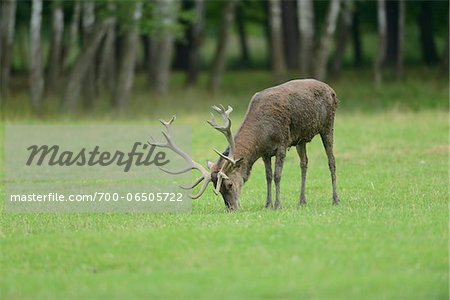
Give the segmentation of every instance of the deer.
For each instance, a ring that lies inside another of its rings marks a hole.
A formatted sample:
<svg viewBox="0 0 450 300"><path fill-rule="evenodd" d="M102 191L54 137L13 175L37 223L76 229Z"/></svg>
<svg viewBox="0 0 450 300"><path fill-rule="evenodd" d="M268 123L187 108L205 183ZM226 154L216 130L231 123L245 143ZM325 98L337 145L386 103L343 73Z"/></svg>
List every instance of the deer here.
<svg viewBox="0 0 450 300"><path fill-rule="evenodd" d="M338 100L334 91L329 85L314 79L296 79L258 92L252 97L243 121L236 134L232 136L230 114L234 109L229 105L226 110L222 105L212 106L211 119L207 121L209 125L224 135L228 143L228 147L222 152L213 149L219 157L216 163L207 160L207 169L194 160L174 143L172 139L172 126L175 116L168 122L160 120L165 129L162 133L165 138L165 143L156 142L151 136L148 144L170 149L186 161L186 167L178 171L174 171L161 168L166 173L174 175L196 170L202 173L191 186L182 186L183 189L192 190L202 183L198 193L189 195L193 199L198 199L205 191L209 183L213 183L213 190L216 195L221 194L227 210L232 212L240 207L240 193L245 182L249 179L252 167L260 157L264 161L267 190L265 208L281 209L282 205L280 198L280 187L282 172L287 150L295 146L300 160L301 178L299 203L300 207L306 204L305 187L308 162L306 146L316 135L320 135L328 160L332 186L332 204L337 205L340 201L337 191L336 182L336 166L333 148L334 117L338 104ZM272 180L275 184L275 203L272 202ZM222 120L222 125L218 124L214 116L213 112L219 115ZM275 156L274 171L272 167L272 160Z"/></svg>

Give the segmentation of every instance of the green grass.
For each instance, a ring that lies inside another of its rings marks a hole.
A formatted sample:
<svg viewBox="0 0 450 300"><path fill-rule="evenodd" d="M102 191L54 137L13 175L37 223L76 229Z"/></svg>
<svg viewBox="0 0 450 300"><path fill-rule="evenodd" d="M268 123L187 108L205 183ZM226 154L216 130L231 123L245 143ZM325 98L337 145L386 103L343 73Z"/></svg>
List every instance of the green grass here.
<svg viewBox="0 0 450 300"><path fill-rule="evenodd" d="M308 146L309 164L307 184L307 207L298 208L300 172L296 153L292 148L287 157L282 182L283 209L279 211L265 210L265 185L263 164L257 161L241 196L241 211L226 214L222 200L209 191L195 203L191 214L15 214L3 211L0 215L0 299L39 299L204 298L224 298L405 299L448 299L448 162L449 154L448 83L412 74L402 85L389 82L380 91L372 88L367 77L349 73L346 80L342 78L332 83L341 101L335 124L335 149L341 205L331 206L331 186L326 158L319 138L314 139ZM154 120L154 116L168 116L173 111L178 114L177 124L193 126L193 155L198 160L214 159L213 146L220 149L225 146L224 138L208 127L204 120L208 118L207 107L210 103L232 103L238 108L233 118L235 125L241 120L252 92L270 84L270 76L256 72L246 74L255 80L240 83L239 78L225 77L225 92L211 97L199 90L183 91L177 77L170 97L154 98L156 106L145 103L153 97L142 94L143 83L138 83L131 110L137 117L119 122L145 123ZM117 122L113 114L102 114L101 104L89 116L60 117L50 110L46 116L48 122ZM26 112L21 115L19 108L21 99L18 95L18 104L6 104L8 121L43 122L35 119L28 120ZM196 104L185 103L197 99Z"/></svg>

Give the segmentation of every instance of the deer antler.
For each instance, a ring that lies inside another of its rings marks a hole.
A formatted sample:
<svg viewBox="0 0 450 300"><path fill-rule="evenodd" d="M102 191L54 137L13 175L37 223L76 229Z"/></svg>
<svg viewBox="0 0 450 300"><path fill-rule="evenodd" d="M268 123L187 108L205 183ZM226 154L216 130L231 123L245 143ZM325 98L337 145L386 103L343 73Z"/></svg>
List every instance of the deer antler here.
<svg viewBox="0 0 450 300"><path fill-rule="evenodd" d="M183 158L187 162L187 167L183 169L176 171L171 171L161 168L160 169L165 172L173 175L185 173L191 170L196 170L200 171L202 175L195 180L194 184L188 187L180 186L182 188L186 190L190 190L194 188L203 181L204 181L199 191L196 195L189 195L193 199L197 199L203 194L206 189L208 184L211 180L211 175L203 166L196 162L186 153L173 143L172 138L172 128L171 126L176 117L174 115L169 122L163 121L165 120L160 120L160 123L165 127L166 131L161 131L166 140L166 143L159 143L155 142L153 138L150 136L151 141L148 141L148 144L158 147L170 149L171 150Z"/></svg>
<svg viewBox="0 0 450 300"><path fill-rule="evenodd" d="M214 150L218 155L229 162L233 165L236 165L237 162L234 158L235 145L233 137L231 130L231 121L229 117L230 114L234 109L230 106L226 109L221 105L217 106L212 106L212 109L218 113L219 113L223 121L223 126L219 126L216 121L213 113L211 113L212 119L207 121L213 128L224 134L228 142L229 146L229 154L225 155L215 149Z"/></svg>

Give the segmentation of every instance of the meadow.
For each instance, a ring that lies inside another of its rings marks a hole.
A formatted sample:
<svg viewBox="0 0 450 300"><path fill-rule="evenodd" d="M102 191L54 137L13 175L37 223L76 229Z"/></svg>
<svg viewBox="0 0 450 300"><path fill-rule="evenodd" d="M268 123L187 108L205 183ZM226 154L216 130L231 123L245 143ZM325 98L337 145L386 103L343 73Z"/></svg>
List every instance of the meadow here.
<svg viewBox="0 0 450 300"><path fill-rule="evenodd" d="M410 72L402 83L394 82L388 73L382 88L373 87L370 73L348 71L330 82L340 99L335 125L335 150L340 206L331 206L331 185L327 162L320 139L316 137L308 146L309 166L306 187L307 206L299 208L300 170L295 148L288 152L281 185L283 210L265 210L265 183L263 162L257 161L241 196L241 210L226 214L222 200L209 190L194 205L191 214L65 214L9 213L2 208L0 215L0 299L142 299L165 298L212 299L285 298L302 299L447 299L449 295L448 258L448 173L449 151L448 78L439 79L432 70L418 69ZM122 116L104 112L108 100L99 101L91 112L61 117L54 105L59 99L49 97L43 114L37 119L26 107L27 91L16 93L15 100L4 104L4 122L49 123L123 123L156 124L159 117L168 119L175 112L178 126L190 126L193 131L193 157L200 162L216 158L212 148L225 148L225 139L206 124L210 104L232 104L235 108L232 118L235 130L243 117L252 93L271 85L270 73L258 71L227 73L221 94L212 95L202 89L184 90L181 74L176 74L169 96L161 97L145 92L146 80L138 77L128 115Z"/></svg>

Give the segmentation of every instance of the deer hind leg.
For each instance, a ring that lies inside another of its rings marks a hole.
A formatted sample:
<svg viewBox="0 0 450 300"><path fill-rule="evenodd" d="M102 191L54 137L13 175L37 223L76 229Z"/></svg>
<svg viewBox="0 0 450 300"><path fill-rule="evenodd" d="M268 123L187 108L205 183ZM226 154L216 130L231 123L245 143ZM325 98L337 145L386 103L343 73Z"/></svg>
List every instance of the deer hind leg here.
<svg viewBox="0 0 450 300"><path fill-rule="evenodd" d="M267 189L267 195L265 208L271 208L273 207L272 202L272 174L271 157L263 157L263 161L264 161L266 175Z"/></svg>
<svg viewBox="0 0 450 300"><path fill-rule="evenodd" d="M306 204L305 191L305 186L307 169L308 161L306 149L306 144L307 143L303 142L296 146L296 149L300 158L301 176L301 190L299 202L300 205L304 205Z"/></svg>
<svg viewBox="0 0 450 300"><path fill-rule="evenodd" d="M275 166L274 179L276 191L276 196L274 208L277 209L281 208L280 193L280 185L284 161L286 154L286 149L282 148L277 150L276 157Z"/></svg>
<svg viewBox="0 0 450 300"><path fill-rule="evenodd" d="M336 169L335 158L333 152L333 129L331 128L328 132L322 133L321 134L322 141L328 158L328 163L331 175L333 194L333 204L336 205L340 202L337 192L336 185Z"/></svg>

